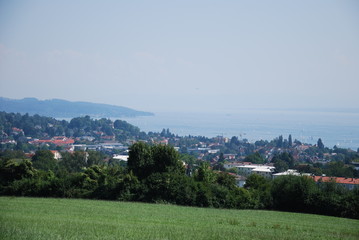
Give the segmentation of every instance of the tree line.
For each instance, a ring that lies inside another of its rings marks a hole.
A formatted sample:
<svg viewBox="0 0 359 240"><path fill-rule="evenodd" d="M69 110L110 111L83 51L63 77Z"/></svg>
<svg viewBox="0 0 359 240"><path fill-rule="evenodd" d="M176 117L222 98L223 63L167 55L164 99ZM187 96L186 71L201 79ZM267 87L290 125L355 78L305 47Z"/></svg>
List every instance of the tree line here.
<svg viewBox="0 0 359 240"><path fill-rule="evenodd" d="M77 152L65 154L62 160L58 161L53 159L53 155L47 150L37 151L31 160L25 159L21 151L5 151L0 154L0 195L72 198L81 198L175 204L189 206L244 209L268 209L297 212L312 213L359 219L359 188L350 191L332 182L317 184L311 179L307 177L285 176L272 180L268 180L258 175L252 175L247 178L244 188L237 187L235 177L225 172L212 170L207 162L203 162L189 171L188 164L197 165L192 162L184 163L179 159L185 159L173 147L165 145L151 145L141 142L137 142L130 147L128 162L125 166L115 162L104 162L104 156L97 152Z"/></svg>

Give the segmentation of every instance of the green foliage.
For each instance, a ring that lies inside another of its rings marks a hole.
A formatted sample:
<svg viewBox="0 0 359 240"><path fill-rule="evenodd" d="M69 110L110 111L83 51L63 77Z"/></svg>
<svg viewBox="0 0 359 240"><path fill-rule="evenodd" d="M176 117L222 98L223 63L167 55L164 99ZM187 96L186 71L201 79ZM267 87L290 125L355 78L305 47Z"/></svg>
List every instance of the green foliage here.
<svg viewBox="0 0 359 240"><path fill-rule="evenodd" d="M54 184L54 180L56 179L54 175L51 171L46 172L44 171L36 171L32 177L22 178L18 180L13 181L6 189L6 195L27 196L36 196L45 197L53 195L57 190Z"/></svg>
<svg viewBox="0 0 359 240"><path fill-rule="evenodd" d="M146 133L140 132L139 128L130 124L125 121L117 120L113 122L109 119L104 118L100 119L93 119L88 116L72 118L69 123L64 120L60 121L49 117L44 117L37 115L31 116L28 114L23 115L19 114L0 112L0 129L8 136L17 141L17 144L9 144L0 146L2 150L11 149L26 150L24 151L34 150L34 146L27 143L28 141L26 137L41 138L59 136L76 137L89 136L93 137L99 141L101 140L101 135L115 136L117 140L124 142L129 139L136 139L138 138L147 139L148 137ZM13 132L13 127L23 130L23 132ZM55 149L56 145L49 148Z"/></svg>
<svg viewBox="0 0 359 240"><path fill-rule="evenodd" d="M289 168L288 163L280 159L275 159L274 164L275 170L278 174L279 172L283 172L287 171Z"/></svg>
<svg viewBox="0 0 359 240"><path fill-rule="evenodd" d="M60 135L64 135L64 128L68 123L65 121L59 121L53 118L47 117L43 117L36 114L32 116L30 116L27 114L22 115L18 113L17 114L13 113L0 112L0 126L3 126L3 130L8 136L12 136L12 128L15 127L23 130L26 136L38 137L42 137L46 132L50 136ZM18 138L22 136L21 133L15 137Z"/></svg>
<svg viewBox="0 0 359 240"><path fill-rule="evenodd" d="M179 160L179 155L177 151L172 147L167 145L155 145L151 147L152 155L154 161L155 169L154 168L152 172L171 172L184 173L183 163Z"/></svg>
<svg viewBox="0 0 359 240"><path fill-rule="evenodd" d="M321 138L319 138L317 142L317 145L320 150L323 150L324 149L324 145Z"/></svg>
<svg viewBox="0 0 359 240"><path fill-rule="evenodd" d="M283 136L281 135L277 138L276 145L278 148L282 148L283 146Z"/></svg>
<svg viewBox="0 0 359 240"><path fill-rule="evenodd" d="M359 177L359 175L358 171L353 168L352 166L348 166L346 165L341 161L337 161L335 162L331 162L327 164L323 167L323 173L324 173L328 176L349 177L347 178L358 177Z"/></svg>
<svg viewBox="0 0 359 240"><path fill-rule="evenodd" d="M224 163L225 159L224 156L225 155L221 152L219 156L218 162L220 163Z"/></svg>
<svg viewBox="0 0 359 240"><path fill-rule="evenodd" d="M136 201L143 200L144 198L143 194L144 190L143 191L143 186L135 175L131 172L129 172L123 176L123 180L119 182L114 192L115 199L121 200L124 201Z"/></svg>
<svg viewBox="0 0 359 240"><path fill-rule="evenodd" d="M287 176L283 176L277 178L273 180L271 191L271 194L273 198L273 206L275 209L289 211L295 211L304 212L310 208L309 200L311 197L315 190L315 182L311 179L307 177Z"/></svg>
<svg viewBox="0 0 359 240"><path fill-rule="evenodd" d="M104 163L103 159L104 161L105 156L102 152L96 151L87 151L88 155L86 165L89 166L96 165L100 165Z"/></svg>
<svg viewBox="0 0 359 240"><path fill-rule="evenodd" d="M276 172L282 172L287 170L290 168L292 169L294 166L294 161L293 157L290 153L284 152L280 154L276 154L272 159L272 163L273 162L276 169Z"/></svg>
<svg viewBox="0 0 359 240"><path fill-rule="evenodd" d="M126 131L134 135L138 134L139 132L139 128L135 127L134 126L130 124L125 121L120 120L116 120L114 123L114 128L119 130Z"/></svg>
<svg viewBox="0 0 359 240"><path fill-rule="evenodd" d="M128 166L129 170L133 172L140 180L144 179L150 175L154 173L162 173L169 172L184 173L183 163L179 160L179 156L173 147L165 145L158 145L150 146L142 142L134 143L130 148L128 162Z"/></svg>
<svg viewBox="0 0 359 240"><path fill-rule="evenodd" d="M60 164L61 168L62 166L66 171L71 172L80 172L82 168L87 166L88 154L87 152L81 151L76 151L72 153L63 153L62 155L62 159L59 164Z"/></svg>
<svg viewBox="0 0 359 240"><path fill-rule="evenodd" d="M45 171L50 170L55 170L55 169L57 166L57 162L54 158L54 156L52 152L48 150L38 150L32 158L33 165L36 169L45 170Z"/></svg>
<svg viewBox="0 0 359 240"><path fill-rule="evenodd" d="M225 172L219 172L217 175L217 177L216 182L220 185L232 190L233 189L237 186L236 185L235 177Z"/></svg>
<svg viewBox="0 0 359 240"><path fill-rule="evenodd" d="M247 162L249 162L257 164L263 164L265 163L265 159L257 152L254 153L247 156L246 157L244 161Z"/></svg>
<svg viewBox="0 0 359 240"><path fill-rule="evenodd" d="M89 165L89 158L93 158L92 163L100 160L101 156L94 152L75 152L71 154L65 154L56 171L35 169L29 160L6 159L17 154L4 153L0 163L0 195L80 198L103 199L129 201L157 202L192 206L224 208L259 209L273 209L314 213L345 217L359 218L359 190L348 191L334 183L321 183L317 186L311 178L290 176L277 178L272 182L261 176L253 174L248 177L244 188L238 188L235 184L235 178L226 172L213 172L208 162L202 162L192 178L184 174L182 162L178 160L178 154L172 147L160 145L149 146L143 143L137 143L132 146L131 160L127 169L117 165L107 165L103 163L99 165ZM48 156L48 151L39 151L34 158L36 162Z"/></svg>
<svg viewBox="0 0 359 240"><path fill-rule="evenodd" d="M288 146L291 147L292 147L293 144L292 139L291 133L288 138Z"/></svg>
<svg viewBox="0 0 359 240"><path fill-rule="evenodd" d="M193 179L185 175L181 174L174 174L166 172L164 173L157 172L152 174L146 179L144 184L146 189L145 194L145 199L150 202L164 202L183 205L187 205L191 206L195 205L196 196L197 192L196 193L197 188L196 184Z"/></svg>
<svg viewBox="0 0 359 240"><path fill-rule="evenodd" d="M202 162L200 166L197 170L197 171L194 176L196 180L201 182L208 183L212 183L216 181L216 176L211 169L209 163L207 162Z"/></svg>
<svg viewBox="0 0 359 240"><path fill-rule="evenodd" d="M140 179L144 179L150 175L154 170L155 169L155 165L154 160L152 155L152 151L150 146L142 142L140 142L133 144L129 149L128 167L129 171L131 171Z"/></svg>
<svg viewBox="0 0 359 240"><path fill-rule="evenodd" d="M0 159L4 160L17 159L24 159L25 157L25 155L23 151L19 150L8 150L10 149L3 151L0 152Z"/></svg>
<svg viewBox="0 0 359 240"><path fill-rule="evenodd" d="M230 173L238 174L238 169L235 167L225 170Z"/></svg>
<svg viewBox="0 0 359 240"><path fill-rule="evenodd" d="M1 160L0 167L0 181L1 185L5 187L8 184L16 180L19 180L23 178L30 178L35 174L36 170L36 169L33 168L32 163L28 160L22 160L21 162L17 162L13 160Z"/></svg>
<svg viewBox="0 0 359 240"><path fill-rule="evenodd" d="M257 174L251 174L251 175L247 177L246 182L244 186L245 188L250 189L262 189L262 187L268 184L268 180L262 176Z"/></svg>
<svg viewBox="0 0 359 240"><path fill-rule="evenodd" d="M267 179L262 176L255 174L251 174L247 179L244 188L249 190L250 196L251 197L249 202L251 207L252 208L256 209L260 209L271 208L272 206L272 196L270 192L271 188L271 185L268 179Z"/></svg>

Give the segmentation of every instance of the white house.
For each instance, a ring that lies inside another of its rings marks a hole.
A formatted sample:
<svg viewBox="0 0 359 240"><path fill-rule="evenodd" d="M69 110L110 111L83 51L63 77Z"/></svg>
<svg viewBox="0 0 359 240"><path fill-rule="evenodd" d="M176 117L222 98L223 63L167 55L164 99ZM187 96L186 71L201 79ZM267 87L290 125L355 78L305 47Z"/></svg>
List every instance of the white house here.
<svg viewBox="0 0 359 240"><path fill-rule="evenodd" d="M113 159L124 161L128 161L128 157L130 157L128 155L124 155L114 154L113 157Z"/></svg>
<svg viewBox="0 0 359 240"><path fill-rule="evenodd" d="M279 173L272 174L273 178L274 179L280 176L285 176L289 175L296 176L301 176L301 174L296 170L292 169L288 169L287 171Z"/></svg>
<svg viewBox="0 0 359 240"><path fill-rule="evenodd" d="M267 178L272 178L272 174L274 171L275 167L271 166L263 165L256 165L252 164L254 165L249 165L237 166L238 172L238 174L243 176L247 176L251 174L257 174Z"/></svg>

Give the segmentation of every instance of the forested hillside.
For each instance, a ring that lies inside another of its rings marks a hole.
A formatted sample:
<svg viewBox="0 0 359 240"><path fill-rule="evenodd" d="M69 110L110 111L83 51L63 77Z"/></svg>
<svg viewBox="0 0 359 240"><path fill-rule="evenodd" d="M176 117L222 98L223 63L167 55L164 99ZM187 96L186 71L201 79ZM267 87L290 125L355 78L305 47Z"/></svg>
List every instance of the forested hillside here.
<svg viewBox="0 0 359 240"><path fill-rule="evenodd" d="M93 119L88 116L74 118L69 121L63 120L58 120L54 118L41 116L37 114L33 115L25 114L0 112L0 131L2 131L2 137L11 136L16 140L23 142L27 142L23 137L38 138L59 136L74 137L78 137L87 136L97 138L103 135L110 136L115 136L120 139L127 139L127 137L132 137L136 138L140 135L146 135L145 133L141 133L140 129L122 120L110 121L112 120L104 118L98 119Z"/></svg>
<svg viewBox="0 0 359 240"><path fill-rule="evenodd" d="M105 117L107 118L112 117L127 117L146 116L150 116L154 113L139 111L125 107L105 104L101 104L86 102L72 102L64 100L59 99L45 100L39 100L35 98L26 98L19 100L4 98L0 97L0 111L13 112L44 115L46 116L66 118L89 115L89 116L98 118Z"/></svg>

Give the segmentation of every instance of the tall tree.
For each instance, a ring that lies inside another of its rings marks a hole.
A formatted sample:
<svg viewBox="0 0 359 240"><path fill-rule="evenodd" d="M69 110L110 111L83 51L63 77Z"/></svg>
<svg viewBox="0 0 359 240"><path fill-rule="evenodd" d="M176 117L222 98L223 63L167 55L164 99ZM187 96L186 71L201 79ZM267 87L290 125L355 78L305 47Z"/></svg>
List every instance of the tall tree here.
<svg viewBox="0 0 359 240"><path fill-rule="evenodd" d="M292 138L291 133L288 138L288 147L292 147L293 143L292 142Z"/></svg>
<svg viewBox="0 0 359 240"><path fill-rule="evenodd" d="M322 150L323 148L324 150L324 145L320 137L317 142L317 144L318 148Z"/></svg>
<svg viewBox="0 0 359 240"><path fill-rule="evenodd" d="M158 145L150 146L142 142L134 143L130 148L128 162L128 166L129 170L133 172L140 180L144 179L154 173L163 173L167 172L176 173L184 173L184 169L182 161L179 160L179 156L177 151L173 147L166 145Z"/></svg>
<svg viewBox="0 0 359 240"><path fill-rule="evenodd" d="M224 163L225 159L224 156L225 155L221 152L219 156L218 162L220 163Z"/></svg>
<svg viewBox="0 0 359 240"><path fill-rule="evenodd" d="M135 176L136 176L140 179L143 179L150 175L153 170L154 166L155 167L152 155L151 147L148 145L142 142L138 142L134 144L129 148L129 156L127 164L128 164L128 169L133 172Z"/></svg>
<svg viewBox="0 0 359 240"><path fill-rule="evenodd" d="M198 169L196 173L195 178L198 182L199 181L206 183L212 183L216 181L216 177L211 168L208 162L203 162Z"/></svg>
<svg viewBox="0 0 359 240"><path fill-rule="evenodd" d="M283 137L284 136L280 135L277 140L277 146L278 148L282 148L283 146Z"/></svg>
<svg viewBox="0 0 359 240"><path fill-rule="evenodd" d="M153 172L180 172L185 169L184 168L182 163L179 159L179 155L177 151L172 147L167 145L155 145L151 147L151 148L153 160L155 166L154 167Z"/></svg>

